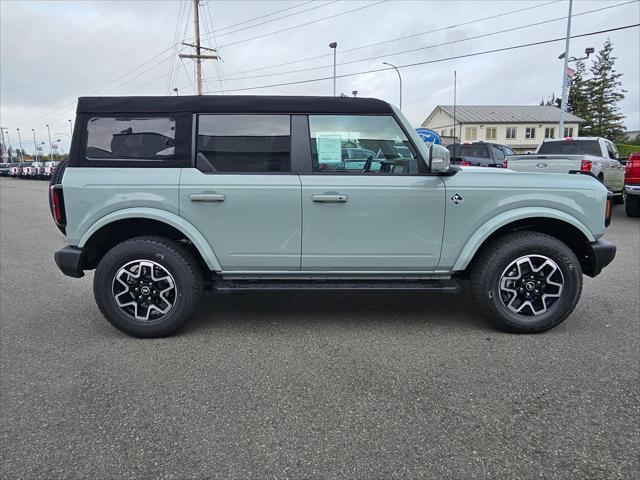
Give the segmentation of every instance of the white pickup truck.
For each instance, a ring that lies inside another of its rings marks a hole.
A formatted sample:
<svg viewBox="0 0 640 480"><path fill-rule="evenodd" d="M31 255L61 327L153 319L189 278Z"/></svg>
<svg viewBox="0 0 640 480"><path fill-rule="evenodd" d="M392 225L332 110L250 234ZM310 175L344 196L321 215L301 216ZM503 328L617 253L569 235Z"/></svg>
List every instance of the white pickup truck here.
<svg viewBox="0 0 640 480"><path fill-rule="evenodd" d="M614 195L614 203L620 204L624 202L624 175L625 167L620 161L620 156L616 147L611 141L600 137L578 137L562 139L549 139L540 144L535 154L508 156L504 162L504 167L521 172L554 173L565 173L578 170L589 172L601 181Z"/></svg>

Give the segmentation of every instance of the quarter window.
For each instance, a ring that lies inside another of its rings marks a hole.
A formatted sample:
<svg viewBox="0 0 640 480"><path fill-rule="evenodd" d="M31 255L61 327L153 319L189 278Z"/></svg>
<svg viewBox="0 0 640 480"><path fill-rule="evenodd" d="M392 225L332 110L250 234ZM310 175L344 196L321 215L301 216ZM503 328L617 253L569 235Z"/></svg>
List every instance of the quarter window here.
<svg viewBox="0 0 640 480"><path fill-rule="evenodd" d="M506 130L506 139L516 139L516 128L514 127L507 127Z"/></svg>
<svg viewBox="0 0 640 480"><path fill-rule="evenodd" d="M528 139L535 139L536 131L536 129L532 127L527 127L525 130L525 138Z"/></svg>
<svg viewBox="0 0 640 480"><path fill-rule="evenodd" d="M466 127L465 130L465 140L468 140L473 141L477 140L477 128L475 127Z"/></svg>
<svg viewBox="0 0 640 480"><path fill-rule="evenodd" d="M310 115L309 121L313 170L317 172L336 173L416 174L419 170L417 155L405 134L392 116L367 115Z"/></svg>
<svg viewBox="0 0 640 480"><path fill-rule="evenodd" d="M253 173L290 172L290 117L286 115L200 115L198 121L198 135L196 165L201 170L217 173Z"/></svg>
<svg viewBox="0 0 640 480"><path fill-rule="evenodd" d="M496 140L497 136L497 129L494 127L490 127L486 128L486 139L489 140Z"/></svg>
<svg viewBox="0 0 640 480"><path fill-rule="evenodd" d="M92 117L87 123L87 144L85 156L89 160L135 160L160 161L173 160L175 156L175 119L166 117L134 118Z"/></svg>

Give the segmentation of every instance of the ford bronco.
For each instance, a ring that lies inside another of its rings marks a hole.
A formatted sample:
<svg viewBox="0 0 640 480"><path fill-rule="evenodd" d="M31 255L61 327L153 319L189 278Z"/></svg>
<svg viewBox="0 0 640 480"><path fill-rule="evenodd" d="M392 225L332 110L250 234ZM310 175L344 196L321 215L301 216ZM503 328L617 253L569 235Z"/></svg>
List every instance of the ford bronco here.
<svg viewBox="0 0 640 480"><path fill-rule="evenodd" d="M80 97L69 158L51 178L50 203L55 222L69 243L54 255L61 272L75 278L94 268L94 295L101 313L117 328L135 337L169 336L185 324L206 288L221 293L306 291L458 292L466 279L480 311L504 331L531 333L552 329L570 315L581 295L582 275L596 276L615 256L615 245L602 239L611 216L611 196L597 179L584 175L518 173L510 170L452 166L447 148L423 143L400 111L381 100L362 98L242 96L178 97ZM352 151L365 152L365 159L349 161Z"/></svg>

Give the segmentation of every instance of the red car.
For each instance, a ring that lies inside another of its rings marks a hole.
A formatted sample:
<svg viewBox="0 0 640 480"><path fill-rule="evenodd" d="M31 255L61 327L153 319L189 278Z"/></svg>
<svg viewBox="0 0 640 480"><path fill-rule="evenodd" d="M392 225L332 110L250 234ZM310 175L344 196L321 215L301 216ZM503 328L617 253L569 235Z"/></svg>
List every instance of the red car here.
<svg viewBox="0 0 640 480"><path fill-rule="evenodd" d="M626 214L630 217L640 217L640 152L635 152L628 156L625 171L625 191L626 197L625 208Z"/></svg>

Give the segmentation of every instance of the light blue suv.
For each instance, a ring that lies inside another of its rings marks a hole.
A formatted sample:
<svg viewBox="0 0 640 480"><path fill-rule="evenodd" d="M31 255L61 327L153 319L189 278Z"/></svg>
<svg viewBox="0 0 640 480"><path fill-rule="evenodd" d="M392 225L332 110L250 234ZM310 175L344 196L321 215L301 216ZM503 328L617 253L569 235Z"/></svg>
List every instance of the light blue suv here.
<svg viewBox="0 0 640 480"><path fill-rule="evenodd" d="M584 175L518 173L505 169L462 168L449 165L449 153L444 147L424 145L402 113L383 101L365 98L208 96L202 97L137 97L79 98L69 162L59 167L51 181L51 208L56 223L70 243L55 254L55 261L64 274L80 278L85 270L95 269L94 292L99 309L114 326L133 336L152 337L173 334L186 322L205 288L218 293L312 291L409 291L457 293L461 279L468 279L479 309L500 328L515 332L542 332L560 323L572 312L581 294L583 273L594 277L614 258L616 246L602 239L611 214L611 199L598 180ZM351 161L352 155L370 151L366 158Z"/></svg>

